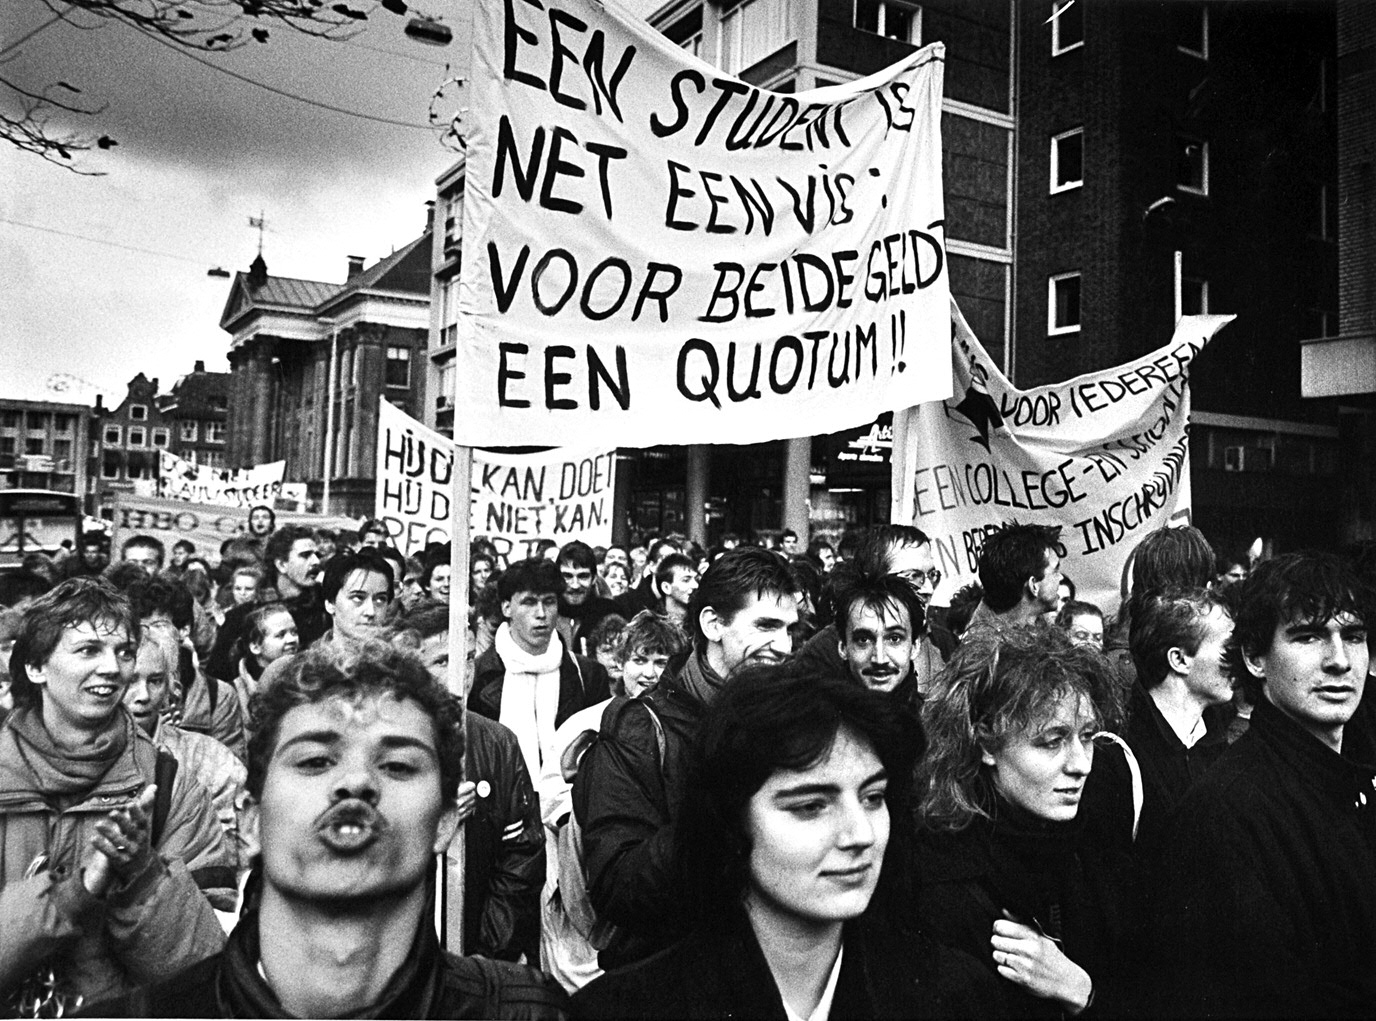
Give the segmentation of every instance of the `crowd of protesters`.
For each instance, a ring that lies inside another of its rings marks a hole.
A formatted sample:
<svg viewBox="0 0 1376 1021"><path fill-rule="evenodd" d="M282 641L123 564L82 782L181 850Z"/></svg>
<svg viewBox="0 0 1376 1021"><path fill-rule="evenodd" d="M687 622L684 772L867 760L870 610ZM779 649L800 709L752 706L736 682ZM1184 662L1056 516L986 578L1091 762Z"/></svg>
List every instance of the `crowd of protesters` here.
<svg viewBox="0 0 1376 1021"><path fill-rule="evenodd" d="M403 557L377 520L349 532L311 531L255 507L247 531L213 552L133 534L112 555L97 535L55 561L39 555L0 581L0 1006L3 1016L678 1018L1368 1016L1376 1013L1376 700L1368 690L1368 623L1376 612L1376 545L1265 557L1216 552L1192 526L1149 533L1132 552L1129 596L1109 612L1076 596L1057 527L1016 523L988 532L978 556L978 581L935 603L943 575L933 543L914 526L882 525L805 545L790 529L757 543L730 534L709 550L675 534L599 549L576 541L512 561L484 538L472 544L469 578L453 578L448 544ZM462 955L439 944L437 857L462 840ZM468 584L470 659L451 664L449 603L454 584Z"/></svg>

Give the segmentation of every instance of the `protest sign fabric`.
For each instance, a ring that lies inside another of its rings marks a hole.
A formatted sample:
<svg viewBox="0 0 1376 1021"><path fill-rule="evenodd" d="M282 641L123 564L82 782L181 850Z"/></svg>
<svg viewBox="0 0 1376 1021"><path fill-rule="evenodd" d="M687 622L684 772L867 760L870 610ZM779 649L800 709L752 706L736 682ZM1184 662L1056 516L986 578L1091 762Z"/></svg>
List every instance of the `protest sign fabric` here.
<svg viewBox="0 0 1376 1021"><path fill-rule="evenodd" d="M576 451L557 449L536 454L507 454L480 450L474 452L470 510L471 532L489 537L502 555L512 560L534 555L541 540L550 539L560 546L577 539L592 545L610 545L615 484L615 450ZM449 541L454 442L418 422L383 399L379 404L376 516L386 524L395 546L407 556L418 554L428 543Z"/></svg>
<svg viewBox="0 0 1376 1021"><path fill-rule="evenodd" d="M872 421L877 413L949 396L949 326L940 133L945 48L937 42L870 78L802 93L778 95L745 83L691 56L613 0L509 1L477 4L467 140L457 359L455 441L468 446L556 445L747 443L831 432Z"/></svg>
<svg viewBox="0 0 1376 1021"><path fill-rule="evenodd" d="M161 450L157 496L186 502L248 508L258 505L272 506L281 491L286 461L278 461L230 473L194 464L166 450Z"/></svg>
<svg viewBox="0 0 1376 1021"><path fill-rule="evenodd" d="M166 548L183 538L195 545L197 553L215 559L223 542L247 531L249 508L206 504L191 504L180 500L115 493L112 550L118 550L122 542L135 535L151 535L163 542ZM275 515L277 525L300 524L313 528L358 528L362 521L356 519L277 511Z"/></svg>
<svg viewBox="0 0 1376 1021"><path fill-rule="evenodd" d="M933 539L945 596L976 579L977 558L985 533L1012 522L1061 525L1062 571L1076 583L1077 595L1112 613L1118 607L1122 575L1130 553L1148 532L1170 524L1189 524L1190 502L1188 427L1190 404L1188 377L1191 360L1232 316L1184 316L1168 344L1128 364L1030 390L1017 390L996 368L953 303L953 397L912 409L894 445L903 453L894 466L894 521L911 522Z"/></svg>

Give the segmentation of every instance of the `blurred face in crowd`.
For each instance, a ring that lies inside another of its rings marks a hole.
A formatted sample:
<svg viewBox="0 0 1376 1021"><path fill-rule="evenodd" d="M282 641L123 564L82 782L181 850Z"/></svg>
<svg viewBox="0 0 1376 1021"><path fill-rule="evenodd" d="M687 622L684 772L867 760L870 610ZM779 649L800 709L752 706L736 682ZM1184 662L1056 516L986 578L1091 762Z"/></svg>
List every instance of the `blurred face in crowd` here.
<svg viewBox="0 0 1376 1021"><path fill-rule="evenodd" d="M171 554L171 562L173 566L178 567L184 566L191 555L191 551L185 547L178 544L172 547Z"/></svg>
<svg viewBox="0 0 1376 1021"><path fill-rule="evenodd" d="M331 536L322 533L317 535L314 540L318 556L322 562L327 560L334 556L337 550L337 545L335 541Z"/></svg>
<svg viewBox="0 0 1376 1021"><path fill-rule="evenodd" d="M286 559L277 561L276 566L279 573L299 588L310 588L319 584L321 567L321 558L313 539L301 538L293 543Z"/></svg>
<svg viewBox="0 0 1376 1021"><path fill-rule="evenodd" d="M493 572L493 565L491 560L485 557L477 557L472 560L470 567L470 582L472 591L476 594L485 587Z"/></svg>
<svg viewBox="0 0 1376 1021"><path fill-rule="evenodd" d="M102 570L109 562L109 555L102 541L84 541L81 547L82 560L87 567L97 570Z"/></svg>
<svg viewBox="0 0 1376 1021"><path fill-rule="evenodd" d="M337 696L292 708L282 718L267 766L261 798L245 808L244 831L250 847L262 855L265 909L272 899L290 902L363 906L380 901L422 899L435 854L446 848L458 824L456 809L444 805L434 721L417 703L387 694L366 694L352 700Z"/></svg>
<svg viewBox="0 0 1376 1021"><path fill-rule="evenodd" d="M899 576L915 588L925 611L942 574L936 568L932 544L928 542L920 545L896 545L891 548L889 556L890 565L888 573Z"/></svg>
<svg viewBox="0 0 1376 1021"><path fill-rule="evenodd" d="M791 654L793 645L790 630L798 621L798 600L796 595L765 592L750 595L743 608L728 618L720 615L710 606L701 611L699 623L708 643L706 652L708 663L717 674L724 678L743 663L778 664Z"/></svg>
<svg viewBox="0 0 1376 1021"><path fill-rule="evenodd" d="M390 586L391 579L375 571L358 569L348 575L334 599L325 606L333 619L333 631L336 638L349 642L360 643L380 634L387 607L391 601Z"/></svg>
<svg viewBox="0 0 1376 1021"><path fill-rule="evenodd" d="M538 593L523 589L501 604L502 615L509 621L511 636L522 650L533 655L539 655L547 650L558 619L558 597L554 592Z"/></svg>
<svg viewBox="0 0 1376 1021"><path fill-rule="evenodd" d="M1369 664L1366 623L1348 612L1323 621L1295 618L1278 626L1267 651L1261 655L1245 655L1246 667L1252 675L1262 681L1264 697L1313 736L1335 750L1341 751L1343 728L1354 713L1363 695Z"/></svg>
<svg viewBox="0 0 1376 1021"><path fill-rule="evenodd" d="M162 557L156 548L141 544L134 544L123 550L123 562L135 564L140 567L150 576L156 575L162 568Z"/></svg>
<svg viewBox="0 0 1376 1021"><path fill-rule="evenodd" d="M659 682L667 666L670 657L667 653L651 651L641 647L630 652L621 666L621 675L627 696L633 698L652 690Z"/></svg>
<svg viewBox="0 0 1376 1021"><path fill-rule="evenodd" d="M1233 683L1224 663L1225 646L1233 631L1233 620L1222 607L1212 606L1203 623L1204 634L1196 654L1187 657L1188 669L1186 680L1187 689L1204 705L1216 705L1229 701L1232 697Z"/></svg>
<svg viewBox="0 0 1376 1021"><path fill-rule="evenodd" d="M1092 707L1079 693L1067 690L1053 703L1051 710L1043 719L1024 729L1008 735L998 751L984 750L981 761L988 768L996 792L1010 803L1041 819L1056 822L1068 821L1076 817L1085 781L1092 768L1094 748L1092 738L1098 728Z"/></svg>
<svg viewBox="0 0 1376 1021"><path fill-rule="evenodd" d="M124 693L123 701L138 726L151 737L156 731L160 715L167 704L173 684L172 675L173 665L168 664L162 646L153 641L144 641L140 647L135 662L134 678Z"/></svg>
<svg viewBox="0 0 1376 1021"><path fill-rule="evenodd" d="M265 667L283 656L295 653L299 647L299 638L295 620L287 610L283 609L268 616L264 623L264 636L260 642L250 642L249 649L260 665Z"/></svg>
<svg viewBox="0 0 1376 1021"><path fill-rule="evenodd" d="M245 605L256 601L259 581L257 577L251 574L238 573L234 575L232 582L232 589L235 605Z"/></svg>
<svg viewBox="0 0 1376 1021"><path fill-rule="evenodd" d="M252 510L249 517L249 533L255 537L266 537L273 531L274 523L274 515L266 508L260 507Z"/></svg>
<svg viewBox="0 0 1376 1021"><path fill-rule="evenodd" d="M441 564L434 567L431 573L430 590L430 596L438 601L448 603L450 595L450 583L452 571L451 566L447 564Z"/></svg>
<svg viewBox="0 0 1376 1021"><path fill-rule="evenodd" d="M798 549L798 540L796 535L791 534L782 536L781 547L784 553L791 556L797 553Z"/></svg>
<svg viewBox="0 0 1376 1021"><path fill-rule="evenodd" d="M615 599L626 592L629 586L629 579L626 565L618 563L611 563L605 569L604 578L611 598Z"/></svg>
<svg viewBox="0 0 1376 1021"><path fill-rule="evenodd" d="M620 547L614 546L607 549L604 559L604 565L609 565L614 563L618 563L625 567L629 567L630 559L626 550Z"/></svg>
<svg viewBox="0 0 1376 1021"><path fill-rule="evenodd" d="M1079 614L1071 618L1067 633L1074 644L1088 646L1102 651L1104 639L1104 627L1102 617L1096 614Z"/></svg>
<svg viewBox="0 0 1376 1021"><path fill-rule="evenodd" d="M633 547L628 552L631 563L636 572L642 571L647 561L647 551L642 547Z"/></svg>
<svg viewBox="0 0 1376 1021"><path fill-rule="evenodd" d="M891 692L902 682L910 670L916 642L909 615L903 607L890 604L874 607L857 600L849 607L844 639L840 643L840 650L853 677L863 685L877 691Z"/></svg>
<svg viewBox="0 0 1376 1021"><path fill-rule="evenodd" d="M608 672L610 678L614 681L622 679L622 664L618 655L618 642L613 638L598 645L594 652L594 657Z"/></svg>
<svg viewBox="0 0 1376 1021"><path fill-rule="evenodd" d="M827 546L821 546L818 551L818 556L824 573L830 573L835 564L836 560L835 554L831 548Z"/></svg>
<svg viewBox="0 0 1376 1021"><path fill-rule="evenodd" d="M699 585L698 574L690 567L678 567L673 570L673 578L662 586L662 591L666 601L670 601L685 609Z"/></svg>
<svg viewBox="0 0 1376 1021"><path fill-rule="evenodd" d="M1036 583L1035 598L1042 612L1054 612L1059 608L1061 599L1060 588L1062 579L1059 556L1055 548L1046 548L1043 573Z"/></svg>
<svg viewBox="0 0 1376 1021"><path fill-rule="evenodd" d="M1238 562L1233 562L1227 565L1226 570L1216 575L1216 586L1221 591L1246 579L1248 572L1246 564Z"/></svg>
<svg viewBox="0 0 1376 1021"><path fill-rule="evenodd" d="M404 609L409 611L422 601L425 595L424 589L421 583L422 571L408 567L400 583L398 597Z"/></svg>
<svg viewBox="0 0 1376 1021"><path fill-rule="evenodd" d="M569 562L561 562L558 567L565 586L563 597L566 603L571 606L579 606L585 603L592 591L594 572L591 568L579 566Z"/></svg>
<svg viewBox="0 0 1376 1021"><path fill-rule="evenodd" d="M746 907L757 928L795 930L800 926L837 925L864 912L876 888L890 831L890 818L886 800L887 778L882 764L869 743L843 726L823 759L803 770L777 770L752 797L747 807L746 830L750 845Z"/></svg>
<svg viewBox="0 0 1376 1021"><path fill-rule="evenodd" d="M360 545L367 547L379 547L385 544L387 540L386 533L378 530L369 530L361 535L360 540Z"/></svg>
<svg viewBox="0 0 1376 1021"><path fill-rule="evenodd" d="M451 648L449 638L449 631L444 631L423 639L419 655L433 678L447 688L451 688ZM464 684L465 698L471 688L474 677L475 647L471 634L468 645Z"/></svg>
<svg viewBox="0 0 1376 1021"><path fill-rule="evenodd" d="M30 681L41 688L42 722L59 743L78 734L93 734L105 731L117 714L126 688L134 676L136 650L127 628L111 621L86 621L64 629L54 649L44 664L25 664Z"/></svg>

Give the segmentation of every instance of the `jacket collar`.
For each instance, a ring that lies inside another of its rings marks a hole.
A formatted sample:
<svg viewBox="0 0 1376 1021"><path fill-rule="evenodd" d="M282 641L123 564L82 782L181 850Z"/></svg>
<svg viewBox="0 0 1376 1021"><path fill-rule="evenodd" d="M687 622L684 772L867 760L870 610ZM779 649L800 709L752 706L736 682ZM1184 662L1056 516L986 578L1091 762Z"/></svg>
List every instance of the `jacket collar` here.
<svg viewBox="0 0 1376 1021"><path fill-rule="evenodd" d="M1284 713L1263 696L1254 707L1249 729L1276 751L1291 768L1301 782L1345 805L1350 804L1356 792L1363 794L1370 800L1376 793L1376 770L1332 750Z"/></svg>

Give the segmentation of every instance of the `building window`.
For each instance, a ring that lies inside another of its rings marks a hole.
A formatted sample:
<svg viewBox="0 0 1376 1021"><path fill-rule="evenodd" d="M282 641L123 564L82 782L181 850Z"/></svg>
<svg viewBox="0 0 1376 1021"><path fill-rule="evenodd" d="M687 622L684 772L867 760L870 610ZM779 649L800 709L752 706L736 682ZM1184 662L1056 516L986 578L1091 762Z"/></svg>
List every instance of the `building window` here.
<svg viewBox="0 0 1376 1021"><path fill-rule="evenodd" d="M129 418L133 421L147 421L147 406L138 404L129 405Z"/></svg>
<svg viewBox="0 0 1376 1021"><path fill-rule="evenodd" d="M74 416L66 414L55 414L53 418L53 427L55 432L60 434L69 435L72 431L75 419Z"/></svg>
<svg viewBox="0 0 1376 1021"><path fill-rule="evenodd" d="M1183 315L1202 315L1209 313L1209 288L1208 281L1194 278L1184 278L1181 283L1181 307Z"/></svg>
<svg viewBox="0 0 1376 1021"><path fill-rule="evenodd" d="M1052 137L1051 144L1050 193L1055 193L1080 187L1083 183L1083 128L1078 128Z"/></svg>
<svg viewBox="0 0 1376 1021"><path fill-rule="evenodd" d="M120 464L118 458L112 455L107 455L102 462L101 474L104 479L118 479L120 476Z"/></svg>
<svg viewBox="0 0 1376 1021"><path fill-rule="evenodd" d="M917 46L921 45L922 9L918 6L892 0L854 0L853 26L860 30L884 36Z"/></svg>
<svg viewBox="0 0 1376 1021"><path fill-rule="evenodd" d="M17 445L16 437L11 436L0 436L0 456L12 456L16 453Z"/></svg>
<svg viewBox="0 0 1376 1021"><path fill-rule="evenodd" d="M20 413L17 411L7 411L0 412L0 427L11 429L18 429L20 425Z"/></svg>
<svg viewBox="0 0 1376 1021"><path fill-rule="evenodd" d="M1205 196L1209 194L1209 162L1208 143L1199 139L1178 135L1175 140L1176 181L1179 190Z"/></svg>
<svg viewBox="0 0 1376 1021"><path fill-rule="evenodd" d="M164 448L169 445L169 430L165 428L156 428L152 430L152 443L154 447Z"/></svg>
<svg viewBox="0 0 1376 1021"><path fill-rule="evenodd" d="M180 429L179 433L181 441L186 442L196 442L198 434L197 422L193 420L180 422Z"/></svg>
<svg viewBox="0 0 1376 1021"><path fill-rule="evenodd" d="M718 67L730 74L738 73L773 53L797 37L791 18L792 0L742 0L721 15Z"/></svg>
<svg viewBox="0 0 1376 1021"><path fill-rule="evenodd" d="M388 346L386 352L385 385L389 387L408 387L410 383L410 360L411 352L409 348L396 346Z"/></svg>
<svg viewBox="0 0 1376 1021"><path fill-rule="evenodd" d="M1066 334L1079 331L1081 323L1081 274L1077 272L1054 275L1048 279L1048 335Z"/></svg>
<svg viewBox="0 0 1376 1021"><path fill-rule="evenodd" d="M1310 234L1322 240L1333 241L1337 239L1337 204L1329 187L1323 184L1318 184L1311 187L1312 207L1310 215Z"/></svg>
<svg viewBox="0 0 1376 1021"><path fill-rule="evenodd" d="M1051 16L1052 20L1052 56L1058 55L1082 46L1084 42L1084 23L1083 16L1084 0L1053 0Z"/></svg>
<svg viewBox="0 0 1376 1021"><path fill-rule="evenodd" d="M205 422L205 438L206 442L217 443L221 443L225 441L227 427L225 423L217 422Z"/></svg>
<svg viewBox="0 0 1376 1021"><path fill-rule="evenodd" d="M45 439L41 437L30 437L26 439L25 452L28 455L43 455L45 452Z"/></svg>
<svg viewBox="0 0 1376 1021"><path fill-rule="evenodd" d="M31 433L40 433L46 435L50 422L50 417L47 413L37 412L29 412L27 418L28 431Z"/></svg>
<svg viewBox="0 0 1376 1021"><path fill-rule="evenodd" d="M1337 316L1331 310L1313 309L1305 309L1302 314L1301 331L1301 339L1313 339L1337 336Z"/></svg>
<svg viewBox="0 0 1376 1021"><path fill-rule="evenodd" d="M72 441L59 439L54 441L53 448L53 457L59 461L66 462L70 461L72 453Z"/></svg>
<svg viewBox="0 0 1376 1021"><path fill-rule="evenodd" d="M1175 2L1171 7L1171 13L1175 20L1175 28L1177 48L1182 52L1204 60L1208 60L1208 12L1206 8L1193 3Z"/></svg>
<svg viewBox="0 0 1376 1021"><path fill-rule="evenodd" d="M103 435L104 441L107 445L117 446L121 444L122 440L122 430L120 426L109 425L105 427Z"/></svg>
<svg viewBox="0 0 1376 1021"><path fill-rule="evenodd" d="M146 442L146 430L142 427L131 426L128 430L128 446L132 448L141 448L145 446Z"/></svg>

